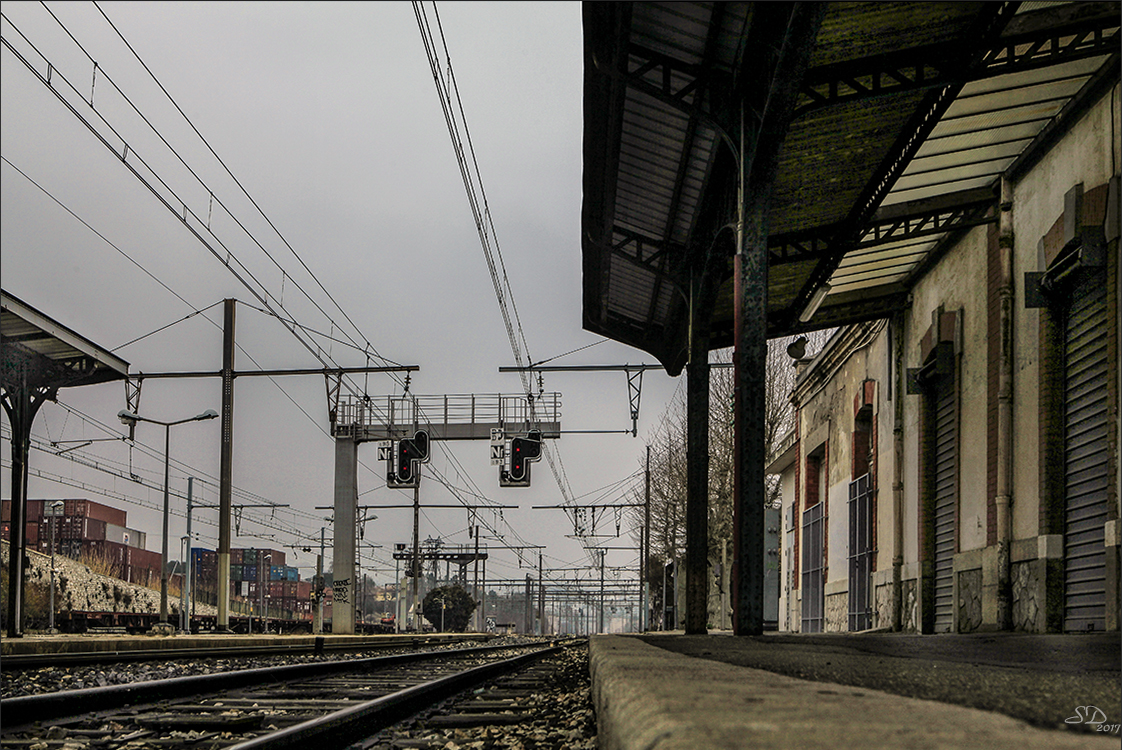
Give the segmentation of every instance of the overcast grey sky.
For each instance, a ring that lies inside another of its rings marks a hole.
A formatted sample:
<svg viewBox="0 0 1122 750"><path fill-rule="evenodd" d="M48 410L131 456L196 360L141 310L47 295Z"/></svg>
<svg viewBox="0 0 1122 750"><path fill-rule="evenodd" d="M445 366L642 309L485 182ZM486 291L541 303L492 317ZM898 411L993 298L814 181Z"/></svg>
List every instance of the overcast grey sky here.
<svg viewBox="0 0 1122 750"><path fill-rule="evenodd" d="M39 3L3 2L3 36L45 77L50 61L52 83L85 118L104 116L130 145L129 164L140 158L221 237L230 251L303 327L340 336L318 305L392 361L420 366L410 385L415 394L518 393L519 377L497 371L514 361L410 2L344 3L99 3L104 12L285 239L271 230L92 3L48 3L61 25ZM5 46L2 54L2 288L105 348L114 349L206 307L208 311L115 351L136 372L218 370L222 360L221 299L238 298L238 369L323 366L251 294L143 185L115 155ZM448 3L437 6L507 273L532 360L541 361L601 340L581 328L580 202L581 198L582 42L579 2ZM235 398L234 485L289 509L246 509L234 546L281 546L318 533L333 491L333 450L321 376L238 379ZM546 544L546 568L584 564L588 560L562 512L530 508L564 500L546 462L535 464L529 489L501 489L483 441L454 443L434 452L434 467L461 489L519 509L484 514L513 543ZM569 434L553 445L579 502L623 500L622 491L598 492L638 471L645 441L679 382L654 371L644 378L639 436ZM148 549L159 550L161 491L33 449L28 497L87 497L128 510L130 525L148 531ZM566 430L624 430L630 427L625 376L614 374L549 374L544 388L563 393ZM115 416L126 405L122 384L61 391L60 406L44 406L33 433L47 442L110 437L80 414L123 431ZM221 407L218 380L147 380L139 413L164 421ZM140 424L136 436L150 451L118 441L99 442L66 455L162 481L163 428ZM171 456L201 475L219 475L218 421L173 427ZM360 448L359 502L372 505L410 503L412 493L386 489L373 444ZM365 540L387 567L393 543L410 539L411 512L387 509L366 526ZM432 509L423 513L420 535L468 544L466 512ZM621 364L653 361L634 349L609 341L555 361L559 364ZM106 80L115 82L223 204L224 212ZM366 365L364 353L323 337L317 339L341 366ZM523 577L513 553L494 552L488 576ZM401 393L401 385L383 374L356 379L373 396ZM200 546L216 546L216 511L196 515ZM458 503L449 489L425 479L421 504ZM172 550L185 531L181 502L173 502ZM612 550L607 565L635 564L636 554ZM242 222L284 270L279 270L230 217ZM172 471L172 486L185 493L187 469ZM300 553L294 562L309 577L315 557ZM608 513L597 531L614 534L614 517ZM10 497L10 469L1 476L3 497ZM37 469L72 483L34 476ZM218 501L209 486L200 501ZM72 484L105 489L108 497ZM309 267L329 295L300 266Z"/></svg>

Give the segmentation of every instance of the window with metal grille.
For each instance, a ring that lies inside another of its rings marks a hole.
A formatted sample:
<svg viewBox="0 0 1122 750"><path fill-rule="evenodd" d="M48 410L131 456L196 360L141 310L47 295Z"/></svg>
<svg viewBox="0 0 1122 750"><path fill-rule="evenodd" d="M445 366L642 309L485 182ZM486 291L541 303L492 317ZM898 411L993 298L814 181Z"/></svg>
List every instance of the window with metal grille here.
<svg viewBox="0 0 1122 750"><path fill-rule="evenodd" d="M801 573L802 607L801 631L813 633L822 632L824 620L824 557L823 551L824 513L824 503L819 502L804 512L802 522L802 569Z"/></svg>
<svg viewBox="0 0 1122 750"><path fill-rule="evenodd" d="M870 477L866 474L849 484L849 598L848 627L850 631L865 630L871 628L871 603L870 598L872 563L872 497Z"/></svg>

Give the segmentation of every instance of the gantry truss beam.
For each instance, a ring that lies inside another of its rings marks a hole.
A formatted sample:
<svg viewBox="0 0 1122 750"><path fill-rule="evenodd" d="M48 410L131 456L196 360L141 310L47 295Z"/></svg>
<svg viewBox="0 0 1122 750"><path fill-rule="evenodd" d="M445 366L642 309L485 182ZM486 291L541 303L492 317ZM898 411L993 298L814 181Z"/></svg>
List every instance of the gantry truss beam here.
<svg viewBox="0 0 1122 750"><path fill-rule="evenodd" d="M543 438L556 439L561 433L561 394L554 392L537 394L531 398L524 394L513 395L493 394L419 395L407 393L398 396L364 397L349 396L340 397L336 389L330 409L332 436L362 442L409 438L418 430L427 430L430 440L488 440L492 438L492 430L500 430L505 435L524 435L530 430L539 430Z"/></svg>
<svg viewBox="0 0 1122 750"><path fill-rule="evenodd" d="M810 69L801 88L795 119L825 107L887 95L963 82L959 80L954 68L959 56L958 51L945 45L934 45L906 50L898 54L881 55ZM1119 14L1116 3L1087 3L1078 13L1059 26L1043 25L1026 15L1024 21L1012 20L1000 40L984 53L983 62L970 76L971 81L1051 66L1065 62L1112 54L1118 47ZM1072 14L1072 8L1045 11L1053 24L1057 15Z"/></svg>
<svg viewBox="0 0 1122 750"><path fill-rule="evenodd" d="M892 242L903 242L929 236L940 236L952 231L995 222L997 218L987 215L997 200L989 188L980 188L936 197L932 199L905 203L880 210L863 228L855 242L842 245L835 240L840 227L820 227L810 231L771 236L769 240L770 266L818 259L874 247Z"/></svg>

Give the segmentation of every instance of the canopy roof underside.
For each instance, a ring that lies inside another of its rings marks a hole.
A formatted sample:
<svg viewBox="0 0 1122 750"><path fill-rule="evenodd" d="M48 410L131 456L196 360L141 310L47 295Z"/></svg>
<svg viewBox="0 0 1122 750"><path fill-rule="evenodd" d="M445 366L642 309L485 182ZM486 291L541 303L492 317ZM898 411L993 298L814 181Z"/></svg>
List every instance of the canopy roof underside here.
<svg viewBox="0 0 1122 750"><path fill-rule="evenodd" d="M87 385L128 378L128 363L6 292L0 292L0 339L3 345L0 372L3 387L14 392L24 389L49 389Z"/></svg>
<svg viewBox="0 0 1122 750"><path fill-rule="evenodd" d="M827 4L782 142L769 205L768 335L772 337L884 317L903 307L909 288L963 230L994 221L1000 176L1026 168L1068 123L1119 80L1119 3L990 3L873 2ZM652 353L674 375L686 362L688 289L698 253L707 252L736 220L735 140L740 116L728 114L757 57L759 25L782 3L584 3L585 64L582 247L585 328ZM710 328L713 349L733 344L732 255L724 266ZM812 318L799 320L816 293L823 299Z"/></svg>

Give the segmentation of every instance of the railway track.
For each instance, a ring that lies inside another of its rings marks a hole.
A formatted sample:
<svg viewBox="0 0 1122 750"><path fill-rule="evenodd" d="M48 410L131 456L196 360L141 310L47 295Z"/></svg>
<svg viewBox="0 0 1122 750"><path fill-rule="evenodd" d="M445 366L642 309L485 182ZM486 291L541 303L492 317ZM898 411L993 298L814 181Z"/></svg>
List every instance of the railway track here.
<svg viewBox="0 0 1122 750"><path fill-rule="evenodd" d="M463 691L471 689L578 643L536 644L435 651L244 670L12 698L0 701L4 720L0 743L6 748L140 750L144 748L256 749L275 748L341 748L362 742L381 731Z"/></svg>
<svg viewBox="0 0 1122 750"><path fill-rule="evenodd" d="M320 637L313 637L287 640L278 638L259 645L244 645L212 647L136 649L107 648L101 651L64 652L4 655L2 665L4 671L64 666L197 658L201 657L230 658L282 655L315 654L400 648L419 648L424 645L451 643L459 641L487 641L492 637L470 634L460 638L430 638L422 635L380 636L342 640Z"/></svg>

